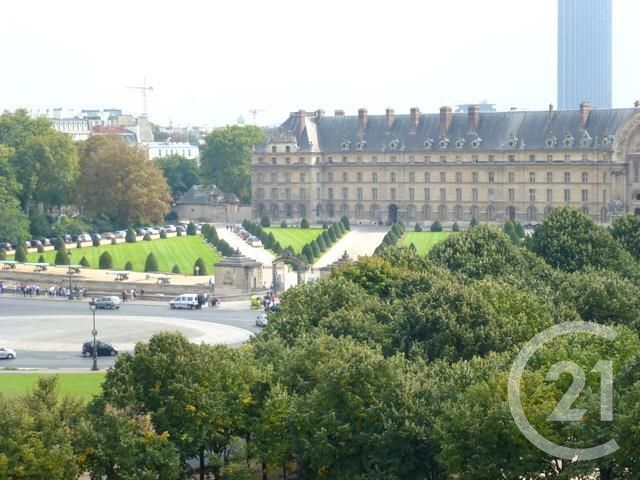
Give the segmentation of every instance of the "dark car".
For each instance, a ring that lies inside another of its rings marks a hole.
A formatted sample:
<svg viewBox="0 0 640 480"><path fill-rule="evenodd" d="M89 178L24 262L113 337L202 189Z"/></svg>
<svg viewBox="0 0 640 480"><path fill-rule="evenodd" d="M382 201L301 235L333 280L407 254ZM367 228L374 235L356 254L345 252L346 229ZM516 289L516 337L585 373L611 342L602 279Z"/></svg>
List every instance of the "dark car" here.
<svg viewBox="0 0 640 480"><path fill-rule="evenodd" d="M97 356L114 356L118 354L118 351L110 344L106 342L97 340L96 342L97 352ZM88 341L83 344L82 349L82 354L85 356L93 356L93 341Z"/></svg>
<svg viewBox="0 0 640 480"><path fill-rule="evenodd" d="M8 250L12 250L13 249L13 245L9 242L0 242L0 249Z"/></svg>
<svg viewBox="0 0 640 480"><path fill-rule="evenodd" d="M42 241L38 240L31 240L31 246L34 247L39 247L43 246L43 245Z"/></svg>
<svg viewBox="0 0 640 480"><path fill-rule="evenodd" d="M52 243L51 239L47 238L43 238L41 241L43 246L51 246L52 244Z"/></svg>

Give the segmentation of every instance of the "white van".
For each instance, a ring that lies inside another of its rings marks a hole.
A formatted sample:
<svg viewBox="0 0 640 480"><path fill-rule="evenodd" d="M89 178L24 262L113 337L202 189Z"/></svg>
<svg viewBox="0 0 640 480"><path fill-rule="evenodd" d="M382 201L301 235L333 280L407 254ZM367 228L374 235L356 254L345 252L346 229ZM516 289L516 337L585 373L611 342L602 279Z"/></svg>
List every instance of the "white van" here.
<svg viewBox="0 0 640 480"><path fill-rule="evenodd" d="M198 294L182 294L177 297L169 302L170 307L171 309L182 308L194 309L195 308L200 308L200 305L198 301Z"/></svg>

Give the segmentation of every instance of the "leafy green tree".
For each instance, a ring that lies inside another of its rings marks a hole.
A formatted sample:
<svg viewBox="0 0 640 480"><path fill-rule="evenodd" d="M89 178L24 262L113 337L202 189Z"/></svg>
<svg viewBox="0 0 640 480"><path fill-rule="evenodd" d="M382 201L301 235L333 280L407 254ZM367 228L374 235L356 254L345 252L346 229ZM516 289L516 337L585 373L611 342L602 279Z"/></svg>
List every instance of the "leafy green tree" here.
<svg viewBox="0 0 640 480"><path fill-rule="evenodd" d="M6 250L4 248L0 248L0 260L6 260L7 256Z"/></svg>
<svg viewBox="0 0 640 480"><path fill-rule="evenodd" d="M5 241L14 242L28 239L30 235L29 232L29 223L28 219L21 209L18 200L14 197L5 192L0 187L0 241Z"/></svg>
<svg viewBox="0 0 640 480"><path fill-rule="evenodd" d="M143 241L150 241L152 240L151 235L147 232L146 232L143 237Z"/></svg>
<svg viewBox="0 0 640 480"><path fill-rule="evenodd" d="M46 261L44 255L40 255L38 259L38 263L46 263Z"/></svg>
<svg viewBox="0 0 640 480"><path fill-rule="evenodd" d="M102 269L109 269L113 268L113 261L111 256L109 252L105 251L100 255L99 260L99 268Z"/></svg>
<svg viewBox="0 0 640 480"><path fill-rule="evenodd" d="M633 256L636 261L640 261L640 216L627 213L614 218L609 230L614 239L628 251Z"/></svg>
<svg viewBox="0 0 640 480"><path fill-rule="evenodd" d="M346 230L350 230L350 223L348 217L344 216L342 216L340 222L342 225Z"/></svg>
<svg viewBox="0 0 640 480"><path fill-rule="evenodd" d="M459 232L460 230L460 228L457 222L454 222L453 226L452 224L452 231L455 232Z"/></svg>
<svg viewBox="0 0 640 480"><path fill-rule="evenodd" d="M192 222L190 222L187 227L186 231L187 235L188 235L192 236L197 235L197 230L196 225Z"/></svg>
<svg viewBox="0 0 640 480"><path fill-rule="evenodd" d="M118 137L97 135L80 144L80 170L83 180L77 187L78 202L83 205L86 213L90 215L103 215L115 223L124 225L143 224L150 222L162 222L170 207L171 197L168 186L161 171L154 162L148 159L145 152Z"/></svg>
<svg viewBox="0 0 640 480"><path fill-rule="evenodd" d="M159 238L161 239L165 239L167 238L167 234L164 228L160 230Z"/></svg>
<svg viewBox="0 0 640 480"><path fill-rule="evenodd" d="M92 245L95 246L100 246L101 242L97 237L93 237L92 240Z"/></svg>
<svg viewBox="0 0 640 480"><path fill-rule="evenodd" d="M251 153L254 147L264 141L265 135L262 130L254 126L229 126L224 128L213 130L205 139L205 143L201 150L200 160L201 164L201 174L204 181L215 185L225 192L234 193L244 202L249 202L251 193Z"/></svg>
<svg viewBox="0 0 640 480"><path fill-rule="evenodd" d="M15 251L14 260L18 262L26 262L27 260L27 252L25 248L22 244L21 244L16 247Z"/></svg>
<svg viewBox="0 0 640 480"><path fill-rule="evenodd" d="M469 227L472 228L478 225L479 223L475 216L473 216L470 222Z"/></svg>
<svg viewBox="0 0 640 480"><path fill-rule="evenodd" d="M63 246L62 248L58 249L56 253L54 263L55 261L55 265L68 265L69 263L69 258L67 249Z"/></svg>
<svg viewBox="0 0 640 480"><path fill-rule="evenodd" d="M309 222L306 217L303 217L303 218L300 223L300 228L307 229L310 227Z"/></svg>
<svg viewBox="0 0 640 480"><path fill-rule="evenodd" d="M286 220L282 220L281 225L280 223L280 228L287 228L288 225L287 224Z"/></svg>
<svg viewBox="0 0 640 480"><path fill-rule="evenodd" d="M260 224L262 227L267 228L271 226L271 222L269 217L267 215L263 215L261 219Z"/></svg>
<svg viewBox="0 0 640 480"><path fill-rule="evenodd" d="M416 223L414 227L414 231L417 232L421 232L423 231L422 227L420 223Z"/></svg>
<svg viewBox="0 0 640 480"><path fill-rule="evenodd" d="M155 159L155 163L162 172L167 183L174 198L178 195L187 191L193 186L199 184L200 180L200 174L196 160L186 158L182 156L175 154L165 157Z"/></svg>
<svg viewBox="0 0 640 480"><path fill-rule="evenodd" d="M129 227L126 232L126 234L125 239L126 243L136 243L137 239L136 236L136 232L132 229L134 228Z"/></svg>
<svg viewBox="0 0 640 480"><path fill-rule="evenodd" d="M86 258L87 257L83 256L79 263L81 265L86 268L90 267L90 263L89 262Z"/></svg>
<svg viewBox="0 0 640 480"><path fill-rule="evenodd" d="M124 266L124 270L127 271L132 271L133 269L133 265L131 261L127 261Z"/></svg>
<svg viewBox="0 0 640 480"><path fill-rule="evenodd" d="M208 269L206 264L203 259L199 257L194 264L193 273L193 275L201 275L205 276L208 275Z"/></svg>
<svg viewBox="0 0 640 480"><path fill-rule="evenodd" d="M181 273L180 272L180 269L178 265L174 265L172 269L172 273L177 274Z"/></svg>
<svg viewBox="0 0 640 480"><path fill-rule="evenodd" d="M430 228L430 231L433 232L440 232L444 229L443 228L439 221L438 222L437 220L433 222Z"/></svg>
<svg viewBox="0 0 640 480"><path fill-rule="evenodd" d="M309 264L313 264L314 260L313 250L309 244L306 244L302 249L302 253Z"/></svg>
<svg viewBox="0 0 640 480"><path fill-rule="evenodd" d="M152 251L151 253L149 253L145 261L144 271L147 272L158 272L159 270L158 262L156 257Z"/></svg>

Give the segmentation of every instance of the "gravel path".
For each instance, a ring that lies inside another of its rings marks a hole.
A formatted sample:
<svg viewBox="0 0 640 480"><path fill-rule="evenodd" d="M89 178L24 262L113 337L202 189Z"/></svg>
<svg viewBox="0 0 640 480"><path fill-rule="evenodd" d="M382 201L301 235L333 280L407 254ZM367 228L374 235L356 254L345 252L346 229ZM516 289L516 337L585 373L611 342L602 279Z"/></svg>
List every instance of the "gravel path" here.
<svg viewBox="0 0 640 480"><path fill-rule="evenodd" d="M344 236L327 252L314 264L314 269L320 268L330 264L336 261L346 252L352 259L356 259L361 256L365 256L372 255L374 251L382 241L388 230L388 227L370 226L351 226L351 230Z"/></svg>

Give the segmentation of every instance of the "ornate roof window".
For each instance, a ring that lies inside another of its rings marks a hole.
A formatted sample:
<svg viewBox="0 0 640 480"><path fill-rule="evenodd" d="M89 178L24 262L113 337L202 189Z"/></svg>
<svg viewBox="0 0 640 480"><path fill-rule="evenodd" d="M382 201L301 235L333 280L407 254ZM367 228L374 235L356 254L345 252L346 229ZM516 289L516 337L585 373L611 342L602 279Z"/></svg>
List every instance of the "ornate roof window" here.
<svg viewBox="0 0 640 480"><path fill-rule="evenodd" d="M362 150L365 148L367 143L362 135L360 135L356 143L356 149L361 151Z"/></svg>
<svg viewBox="0 0 640 480"><path fill-rule="evenodd" d="M569 148L573 146L575 142L575 140L571 132L567 131L566 131L564 135L563 142L564 147Z"/></svg>
<svg viewBox="0 0 640 480"><path fill-rule="evenodd" d="M510 133L507 141L507 145L511 148L516 148L519 140L517 136L512 132L513 133Z"/></svg>
<svg viewBox="0 0 640 480"><path fill-rule="evenodd" d="M554 136L552 132L548 132L546 137L545 144L546 148L554 148L557 144L557 137Z"/></svg>
<svg viewBox="0 0 640 480"><path fill-rule="evenodd" d="M459 136L456 140L455 144L455 148L458 150L462 150L464 147L465 143L465 139Z"/></svg>
<svg viewBox="0 0 640 480"><path fill-rule="evenodd" d="M615 138L614 136L609 134L606 131L601 143L603 145L601 146L606 146L608 147L613 145Z"/></svg>
<svg viewBox="0 0 640 480"><path fill-rule="evenodd" d="M471 146L473 149L477 149L480 148L482 142L482 138L481 138L476 134L475 133L473 134L473 138L471 141Z"/></svg>
<svg viewBox="0 0 640 480"><path fill-rule="evenodd" d="M400 149L401 145L401 143L399 139L394 135L392 139L392 140L389 141L387 145L388 149L394 151Z"/></svg>
<svg viewBox="0 0 640 480"><path fill-rule="evenodd" d="M582 136L581 135L580 146L583 148L588 148L592 146L593 140L587 130L584 130Z"/></svg>
<svg viewBox="0 0 640 480"><path fill-rule="evenodd" d="M431 137L427 137L424 142L424 146L426 150L431 150L433 146L434 141Z"/></svg>
<svg viewBox="0 0 640 480"><path fill-rule="evenodd" d="M349 150L350 146L350 141L349 141L345 138L343 138L343 140L341 144L341 149L344 150Z"/></svg>
<svg viewBox="0 0 640 480"><path fill-rule="evenodd" d="M439 141L439 148L442 150L447 149L450 142L449 138L444 135L441 135Z"/></svg>

